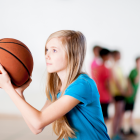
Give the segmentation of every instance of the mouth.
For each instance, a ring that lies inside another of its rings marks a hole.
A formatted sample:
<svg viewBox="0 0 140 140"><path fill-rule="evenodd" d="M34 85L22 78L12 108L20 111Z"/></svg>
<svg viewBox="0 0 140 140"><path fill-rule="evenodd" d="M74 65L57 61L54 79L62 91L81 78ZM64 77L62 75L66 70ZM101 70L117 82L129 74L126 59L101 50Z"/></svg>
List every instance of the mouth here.
<svg viewBox="0 0 140 140"><path fill-rule="evenodd" d="M47 63L47 65L53 65L51 63Z"/></svg>

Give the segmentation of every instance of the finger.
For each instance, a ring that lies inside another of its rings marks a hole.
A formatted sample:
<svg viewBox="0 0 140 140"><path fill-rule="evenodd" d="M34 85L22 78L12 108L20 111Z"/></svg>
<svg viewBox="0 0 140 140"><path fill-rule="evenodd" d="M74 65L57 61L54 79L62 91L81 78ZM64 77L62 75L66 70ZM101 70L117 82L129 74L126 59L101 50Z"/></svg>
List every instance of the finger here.
<svg viewBox="0 0 140 140"><path fill-rule="evenodd" d="M28 80L23 86L29 86L32 80L30 77Z"/></svg>
<svg viewBox="0 0 140 140"><path fill-rule="evenodd" d="M32 82L31 76L29 79L30 82Z"/></svg>
<svg viewBox="0 0 140 140"><path fill-rule="evenodd" d="M0 73L5 73L6 72L1 64L0 65Z"/></svg>
<svg viewBox="0 0 140 140"><path fill-rule="evenodd" d="M32 81L31 77L28 81L28 83L29 85Z"/></svg>

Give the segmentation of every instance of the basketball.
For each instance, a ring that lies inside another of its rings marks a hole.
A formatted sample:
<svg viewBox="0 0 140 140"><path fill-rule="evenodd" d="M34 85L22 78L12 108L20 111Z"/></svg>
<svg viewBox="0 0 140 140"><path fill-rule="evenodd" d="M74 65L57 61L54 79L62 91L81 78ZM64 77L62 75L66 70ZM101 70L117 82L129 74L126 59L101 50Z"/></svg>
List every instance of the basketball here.
<svg viewBox="0 0 140 140"><path fill-rule="evenodd" d="M1 64L8 73L11 79L12 84L18 87L22 86L22 85L28 81L32 73L33 67L33 58L31 53L29 49L25 44L18 40L10 38L3 38L5 39L0 39L0 62Z"/></svg>

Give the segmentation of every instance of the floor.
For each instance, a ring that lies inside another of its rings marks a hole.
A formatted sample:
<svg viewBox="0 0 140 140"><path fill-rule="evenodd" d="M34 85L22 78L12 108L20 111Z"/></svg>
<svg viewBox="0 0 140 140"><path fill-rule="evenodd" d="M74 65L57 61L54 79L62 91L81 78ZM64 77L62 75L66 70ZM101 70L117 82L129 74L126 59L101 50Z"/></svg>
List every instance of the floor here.
<svg viewBox="0 0 140 140"><path fill-rule="evenodd" d="M51 125L47 126L43 131L43 132L37 135L34 135L30 130L22 118L18 116L13 116L1 115L0 113L0 140L56 140L57 138L57 137L52 131ZM137 137L132 136L126 137L125 136L125 140L140 140L140 123L139 121L136 121L135 124L135 129L139 134ZM108 122L107 126L109 135L111 134L111 122ZM127 125L124 126L125 130L127 130Z"/></svg>
<svg viewBox="0 0 140 140"><path fill-rule="evenodd" d="M57 139L56 135L52 132L51 125L47 126L40 134L36 135L32 133L24 121L21 117L14 116L8 117L10 116L4 116L0 115L0 140L55 140Z"/></svg>

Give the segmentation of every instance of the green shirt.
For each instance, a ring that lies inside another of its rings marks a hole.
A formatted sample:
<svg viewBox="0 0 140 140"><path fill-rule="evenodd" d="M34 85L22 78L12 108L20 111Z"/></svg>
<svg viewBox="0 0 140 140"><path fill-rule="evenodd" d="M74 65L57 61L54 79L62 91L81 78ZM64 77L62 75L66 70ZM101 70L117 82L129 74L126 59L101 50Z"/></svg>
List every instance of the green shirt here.
<svg viewBox="0 0 140 140"><path fill-rule="evenodd" d="M125 99L127 103L134 103L136 94L138 89L139 83L135 83L135 78L137 77L138 73L137 69L136 68L132 70L129 75L129 78L133 88L133 92L131 96L127 97L125 98L127 99Z"/></svg>

